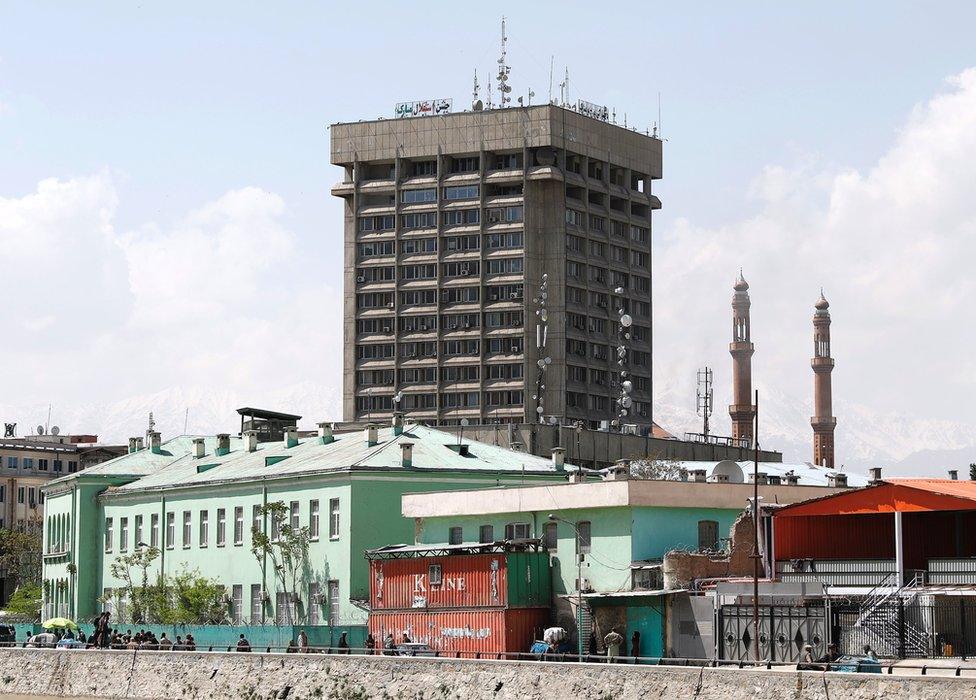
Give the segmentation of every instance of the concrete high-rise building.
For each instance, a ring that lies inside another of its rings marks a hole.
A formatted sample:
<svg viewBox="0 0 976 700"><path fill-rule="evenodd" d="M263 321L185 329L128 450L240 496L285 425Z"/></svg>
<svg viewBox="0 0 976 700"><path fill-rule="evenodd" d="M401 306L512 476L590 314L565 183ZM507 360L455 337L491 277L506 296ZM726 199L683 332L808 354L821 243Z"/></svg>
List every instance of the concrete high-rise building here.
<svg viewBox="0 0 976 700"><path fill-rule="evenodd" d="M821 291L821 295L815 305L815 313L813 317L815 351L811 363L814 373L814 404L815 414L811 419L814 441L813 448L815 464L832 469L835 465L834 438L836 419L832 414L832 398L831 375L834 365L834 360L831 356L830 339L830 327L831 321L828 302Z"/></svg>
<svg viewBox="0 0 976 700"><path fill-rule="evenodd" d="M472 424L581 420L591 428L618 417L621 369L630 373L632 405L622 422L647 427L652 423L651 217L660 204L650 185L662 175L662 141L558 105L544 105L332 125L331 162L344 168L344 178L331 192L344 200L344 417L346 421L388 420L396 410L414 419L451 426L465 419ZM626 335L617 327L622 310L634 319ZM627 345L626 361L618 364L618 344Z"/></svg>
<svg viewBox="0 0 976 700"><path fill-rule="evenodd" d="M751 359L754 353L754 346L751 340L750 308L751 303L748 291L749 287L740 270L738 279L734 285L734 294L732 302L733 318L733 334L730 350L733 360L733 404L728 407L732 423L733 438L740 439L751 445L754 433L753 421L755 414L755 407L753 403L751 364Z"/></svg>

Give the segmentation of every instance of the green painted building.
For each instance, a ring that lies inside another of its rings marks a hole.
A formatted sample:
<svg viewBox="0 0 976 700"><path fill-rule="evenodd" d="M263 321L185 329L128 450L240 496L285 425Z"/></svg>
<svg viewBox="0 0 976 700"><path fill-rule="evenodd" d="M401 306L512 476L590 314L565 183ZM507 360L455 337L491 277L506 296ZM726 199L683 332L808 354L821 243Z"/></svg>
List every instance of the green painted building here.
<svg viewBox="0 0 976 700"><path fill-rule="evenodd" d="M202 438L180 437L161 443L158 433L150 434L146 449L133 443L130 453L90 469L55 480L45 487L44 566L44 613L88 620L105 606L126 605L114 595L124 584L109 572L112 561L141 547L156 546L161 552L149 571L151 579L161 572L171 576L187 567L224 584L228 598L228 622L255 625L316 625L362 630L367 618L368 570L363 551L393 543L415 541L414 520L400 515L401 497L406 493L517 486L565 481L562 463L478 442L459 444L456 436L422 426L395 427L334 435L328 425L322 423L318 437L298 438L294 430L286 431L283 441L258 443L252 433L240 439L224 435ZM272 525L257 509L272 502L283 502L292 525L309 526L312 537L307 566L295 596L282 595L268 561L259 561L252 552L252 526L271 534Z"/></svg>
<svg viewBox="0 0 976 700"><path fill-rule="evenodd" d="M742 512L753 490L749 484L632 480L624 478L625 472L612 470L602 479L510 488L435 494L409 494L403 497L403 515L415 519L416 544L476 542L492 536L539 538L549 551L552 567L555 622L569 630L577 629L577 600L581 592L584 601L582 619L583 639L593 629L600 640L614 627L630 642L635 631L640 633L640 656L650 657L666 656L668 596L677 592L665 590L661 569L662 558L671 550L721 552L733 523ZM823 488L763 485L759 492L769 502L787 503L822 494Z"/></svg>

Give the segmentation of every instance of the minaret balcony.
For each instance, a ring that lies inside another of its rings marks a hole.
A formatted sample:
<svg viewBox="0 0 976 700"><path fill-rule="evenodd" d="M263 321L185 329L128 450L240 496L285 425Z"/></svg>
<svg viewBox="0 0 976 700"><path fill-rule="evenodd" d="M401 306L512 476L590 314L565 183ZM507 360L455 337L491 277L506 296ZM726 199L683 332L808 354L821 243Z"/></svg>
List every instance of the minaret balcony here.
<svg viewBox="0 0 976 700"><path fill-rule="evenodd" d="M837 423L837 418L832 416L822 417L815 417L811 417L811 426L816 431L825 430L833 430Z"/></svg>
<svg viewBox="0 0 976 700"><path fill-rule="evenodd" d="M811 367L816 371L829 371L834 368L835 362L833 358L829 357L815 357L811 359Z"/></svg>

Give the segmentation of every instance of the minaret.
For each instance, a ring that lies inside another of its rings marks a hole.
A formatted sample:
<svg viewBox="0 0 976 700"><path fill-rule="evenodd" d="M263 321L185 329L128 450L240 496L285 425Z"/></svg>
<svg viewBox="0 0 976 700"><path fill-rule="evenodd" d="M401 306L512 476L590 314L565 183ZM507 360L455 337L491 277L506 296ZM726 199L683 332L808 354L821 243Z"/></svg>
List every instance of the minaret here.
<svg viewBox="0 0 976 700"><path fill-rule="evenodd" d="M835 467L834 446L834 433L837 419L832 415L832 402L831 373L834 367L834 361L831 356L830 341L830 323L829 304L821 291L821 295L815 306L815 313L813 318L814 334L814 356L811 361L814 374L814 415L811 419L814 437L813 448L815 464L831 469Z"/></svg>
<svg viewBox="0 0 976 700"><path fill-rule="evenodd" d="M754 353L754 347L751 341L749 285L744 279L740 268L739 276L734 286L734 294L732 302L733 316L733 337L729 347L733 360L733 404L729 406L729 413L732 420L732 433L734 438L744 439L751 445L753 438L753 421L755 410L752 400L751 358Z"/></svg>

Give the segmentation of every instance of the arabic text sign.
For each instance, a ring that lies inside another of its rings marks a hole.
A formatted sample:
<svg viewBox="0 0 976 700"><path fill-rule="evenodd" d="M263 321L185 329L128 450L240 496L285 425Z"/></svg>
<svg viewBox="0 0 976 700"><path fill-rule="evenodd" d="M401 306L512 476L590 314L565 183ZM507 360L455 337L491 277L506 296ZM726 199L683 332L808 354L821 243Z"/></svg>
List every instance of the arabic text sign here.
<svg viewBox="0 0 976 700"><path fill-rule="evenodd" d="M451 112L453 100L449 99L435 99L429 100L397 103L395 110L395 116L398 118L409 117L432 116L446 114Z"/></svg>
<svg viewBox="0 0 976 700"><path fill-rule="evenodd" d="M586 116L604 121L608 121L609 115L609 111L606 106L602 106L580 99L578 102L578 111L582 114Z"/></svg>

